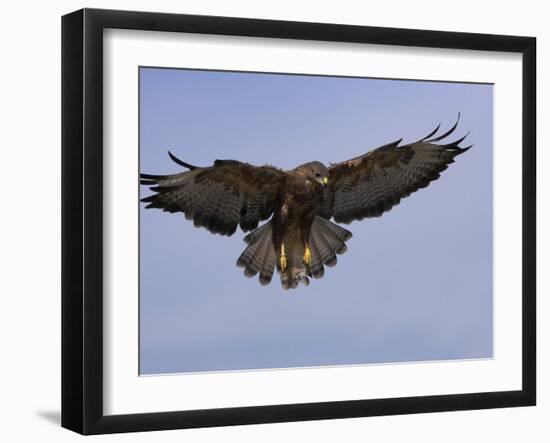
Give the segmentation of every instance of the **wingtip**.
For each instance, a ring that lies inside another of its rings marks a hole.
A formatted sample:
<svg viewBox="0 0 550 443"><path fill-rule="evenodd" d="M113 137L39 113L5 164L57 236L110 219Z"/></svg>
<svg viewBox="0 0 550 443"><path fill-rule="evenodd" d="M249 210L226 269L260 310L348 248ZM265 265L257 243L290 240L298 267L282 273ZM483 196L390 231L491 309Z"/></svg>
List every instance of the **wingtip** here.
<svg viewBox="0 0 550 443"><path fill-rule="evenodd" d="M430 143L436 142L441 140L447 137L452 133L454 132L458 125L460 120L461 113L459 111L458 113L457 120L451 128L443 134L434 138L428 139L429 136L422 140L423 142Z"/></svg>
<svg viewBox="0 0 550 443"><path fill-rule="evenodd" d="M425 141L437 133L441 126L441 122L439 122L435 128L434 130L433 130L427 135L421 139L417 142L415 143L420 143Z"/></svg>
<svg viewBox="0 0 550 443"><path fill-rule="evenodd" d="M469 130L464 136L450 143L444 145L440 145L444 148L451 148L462 149L464 148L460 148L459 145L461 143L469 136L470 132Z"/></svg>
<svg viewBox="0 0 550 443"><path fill-rule="evenodd" d="M154 185L158 183L158 180L162 178L162 176L154 175L150 174L140 173L140 184L145 185Z"/></svg>
<svg viewBox="0 0 550 443"><path fill-rule="evenodd" d="M474 146L472 143L471 145L461 148L457 146L450 148L445 148L448 150L452 151L452 158L454 158L466 152Z"/></svg>
<svg viewBox="0 0 550 443"><path fill-rule="evenodd" d="M175 162L175 163L188 169L191 170L197 169L198 167L185 162L176 157L176 156L169 151L168 150L168 154L171 160Z"/></svg>

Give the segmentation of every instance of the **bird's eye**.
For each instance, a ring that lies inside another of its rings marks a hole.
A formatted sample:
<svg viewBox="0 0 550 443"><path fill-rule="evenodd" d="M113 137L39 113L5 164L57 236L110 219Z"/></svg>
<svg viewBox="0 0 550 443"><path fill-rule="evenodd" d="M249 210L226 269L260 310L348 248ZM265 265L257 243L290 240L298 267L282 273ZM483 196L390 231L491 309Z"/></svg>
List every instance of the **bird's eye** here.
<svg viewBox="0 0 550 443"><path fill-rule="evenodd" d="M321 177L321 174L317 172L315 174L316 179L317 178Z"/></svg>

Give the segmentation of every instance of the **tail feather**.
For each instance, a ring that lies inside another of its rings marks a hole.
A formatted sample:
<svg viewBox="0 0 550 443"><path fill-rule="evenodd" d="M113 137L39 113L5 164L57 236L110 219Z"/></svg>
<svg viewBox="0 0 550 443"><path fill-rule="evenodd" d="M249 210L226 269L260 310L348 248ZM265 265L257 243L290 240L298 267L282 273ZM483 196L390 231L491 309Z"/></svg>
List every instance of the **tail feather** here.
<svg viewBox="0 0 550 443"><path fill-rule="evenodd" d="M323 265L331 266L335 266L337 262L336 254L340 255L348 251L345 242L351 238L352 234L351 232L327 220L317 216L314 220L311 228L309 241L312 254L312 261L310 267L311 275L317 278L321 278L324 274L324 270Z"/></svg>
<svg viewBox="0 0 550 443"><path fill-rule="evenodd" d="M248 244L250 244L250 245L255 243L262 237L266 234L266 230L267 232L268 230L271 236L272 228L272 223L271 221L267 223L266 223L253 231L246 235L243 240Z"/></svg>
<svg viewBox="0 0 550 443"><path fill-rule="evenodd" d="M319 249L315 241L310 241L310 245L312 260L310 266L310 272L313 278L319 279L324 276L324 268L323 263Z"/></svg>
<svg viewBox="0 0 550 443"><path fill-rule="evenodd" d="M318 260L323 264L328 266L332 266L336 265L337 261L336 252L334 248L332 248L328 238L324 236L326 235L318 231L314 233L312 228L312 233L310 236L310 242L315 244L317 248L319 255Z"/></svg>
<svg viewBox="0 0 550 443"><path fill-rule="evenodd" d="M253 277L259 273L259 280L262 285L269 284L273 275L276 261L276 257L272 239L272 222L270 221L249 234L244 239L248 245L237 261L237 266L244 268L244 275L248 277Z"/></svg>
<svg viewBox="0 0 550 443"><path fill-rule="evenodd" d="M245 274L250 277L252 277L258 273L262 267L266 253L268 252L269 246L267 243L271 242L271 239L266 236L261 236L257 241L257 242L249 246L249 254L250 260L247 267L245 269Z"/></svg>
<svg viewBox="0 0 550 443"><path fill-rule="evenodd" d="M317 216L315 219L313 224L322 231L326 233L334 238L343 242L347 241L352 237L352 233L336 224L329 221L321 217Z"/></svg>
<svg viewBox="0 0 550 443"><path fill-rule="evenodd" d="M276 264L276 257L272 241L270 241L270 250L266 251L264 254L262 265L259 272L260 272L259 279L260 284L265 285L269 284L271 282Z"/></svg>

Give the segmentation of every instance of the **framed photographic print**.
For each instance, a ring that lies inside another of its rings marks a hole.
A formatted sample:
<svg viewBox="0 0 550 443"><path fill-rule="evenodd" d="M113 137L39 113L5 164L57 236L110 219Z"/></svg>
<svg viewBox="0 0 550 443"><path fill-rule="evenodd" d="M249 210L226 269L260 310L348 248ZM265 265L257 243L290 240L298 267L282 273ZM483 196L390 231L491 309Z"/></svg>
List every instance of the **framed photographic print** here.
<svg viewBox="0 0 550 443"><path fill-rule="evenodd" d="M536 394L535 353L535 38L233 18L84 9L62 17L63 292L62 297L62 426L84 434L92 434L535 405Z"/></svg>

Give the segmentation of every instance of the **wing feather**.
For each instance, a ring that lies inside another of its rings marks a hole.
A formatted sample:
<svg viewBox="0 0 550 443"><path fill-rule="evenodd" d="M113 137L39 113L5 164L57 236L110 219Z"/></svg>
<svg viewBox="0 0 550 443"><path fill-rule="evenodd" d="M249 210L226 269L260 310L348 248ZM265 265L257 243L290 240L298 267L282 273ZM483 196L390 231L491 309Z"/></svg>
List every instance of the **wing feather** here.
<svg viewBox="0 0 550 443"><path fill-rule="evenodd" d="M324 194L321 215L328 219L333 217L336 222L347 223L369 217L378 217L399 203L403 199L419 189L427 187L432 181L437 180L448 165L454 162L454 158L468 150L471 146L463 148L459 146L467 135L450 143L444 144L433 143L444 139L454 132L458 124L458 120L451 128L441 135L431 139L438 131L440 126L422 139L411 144L400 146L401 140L387 144L358 157L333 165L329 169L329 184Z"/></svg>
<svg viewBox="0 0 550 443"><path fill-rule="evenodd" d="M260 221L268 218L275 209L280 187L284 181L285 172L270 166L259 167L233 160L216 160L211 167L199 167L183 162L170 153L170 158L176 163L190 170L171 175L140 174L140 183L149 187L155 193L140 200L147 203L146 208L158 208L168 212L181 212L198 227L203 227L213 233L231 236L239 225L244 232L255 229Z"/></svg>

